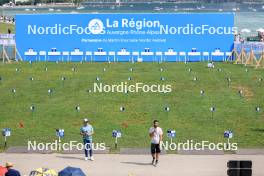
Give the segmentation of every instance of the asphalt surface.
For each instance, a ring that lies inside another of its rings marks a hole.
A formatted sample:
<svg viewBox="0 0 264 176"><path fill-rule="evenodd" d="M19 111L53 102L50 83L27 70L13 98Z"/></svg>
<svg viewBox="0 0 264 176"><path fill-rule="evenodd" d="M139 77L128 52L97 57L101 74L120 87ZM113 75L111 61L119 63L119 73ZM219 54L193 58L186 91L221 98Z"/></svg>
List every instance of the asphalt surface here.
<svg viewBox="0 0 264 176"><path fill-rule="evenodd" d="M84 171L87 176L177 176L175 175L184 176L227 176L227 164L228 160L253 160L253 176L264 176L264 169L263 165L264 161L264 155L176 155L172 154L162 155L160 159L157 167L155 167L150 164L152 159L150 155L131 155L109 154L98 154L94 156L95 161L85 161L83 155L77 154L12 154L0 153L0 165L4 165L8 161L14 163L15 167L14 168L19 170L22 175L28 175L30 171L40 167L45 167L54 169L59 171L68 166L79 167Z"/></svg>

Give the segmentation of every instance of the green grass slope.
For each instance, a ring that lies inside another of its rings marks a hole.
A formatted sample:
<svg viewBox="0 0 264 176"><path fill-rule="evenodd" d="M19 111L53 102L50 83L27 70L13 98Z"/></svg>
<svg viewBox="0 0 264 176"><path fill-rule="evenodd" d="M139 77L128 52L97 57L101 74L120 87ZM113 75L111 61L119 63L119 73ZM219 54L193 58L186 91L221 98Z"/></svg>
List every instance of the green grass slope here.
<svg viewBox="0 0 264 176"><path fill-rule="evenodd" d="M8 29L10 29L12 33L15 33L15 25L12 24L0 23L0 33L8 34L6 33L8 33Z"/></svg>
<svg viewBox="0 0 264 176"><path fill-rule="evenodd" d="M11 127L13 135L8 139L9 145L16 146L27 145L27 140L35 140L39 142L52 142L56 139L55 128L65 128L65 141L75 140L80 141L79 129L82 124L82 119L86 117L90 118L95 130L94 142L105 142L107 146L114 147L114 141L111 134L113 129L120 129L123 135L119 142L119 146L130 147L145 147L149 145L148 129L152 124L152 119L160 119L160 124L164 131L168 129L175 129L177 133L177 141L185 141L190 138L195 141L208 140L212 142L224 142L223 131L230 129L234 131L234 138L230 141L238 143L239 147L248 148L264 147L264 83L257 82L259 78L264 78L264 73L262 69L247 68L243 66L224 63L216 63L216 69L206 69L206 63L191 63L187 64L181 63L110 63L58 63L35 63L31 65L27 63L15 63L11 64L0 64L0 75L2 79L0 83L0 128ZM133 84L139 82L146 84L171 84L173 91L169 93L90 93L86 91L92 88L94 82L98 82L95 77L100 77L100 82L111 85L126 82ZM216 106L216 111L212 119L210 106ZM34 103L36 110L33 114L29 108ZM258 114L255 110L256 105L263 109ZM53 95L48 96L48 89L54 89ZM231 77L231 85L227 86L227 77ZM76 112L75 107L79 104L81 108L80 112ZM125 112L120 112L120 106L125 106ZM238 91L243 89L243 97L239 96ZM163 109L167 106L171 109L168 113ZM204 96L199 95L202 88L205 92ZM11 92L12 88L16 88L16 94ZM66 77L64 84L60 77ZM0 145L4 144L1 136ZM77 72L71 71L74 66ZM16 68L20 69L16 73ZM187 70L191 68L191 73ZM48 71L43 70L47 67ZM130 68L134 69L131 73ZM34 80L30 81L31 76ZM132 80L128 81L129 76ZM161 81L162 76L165 80ZM195 76L198 80L194 81Z"/></svg>

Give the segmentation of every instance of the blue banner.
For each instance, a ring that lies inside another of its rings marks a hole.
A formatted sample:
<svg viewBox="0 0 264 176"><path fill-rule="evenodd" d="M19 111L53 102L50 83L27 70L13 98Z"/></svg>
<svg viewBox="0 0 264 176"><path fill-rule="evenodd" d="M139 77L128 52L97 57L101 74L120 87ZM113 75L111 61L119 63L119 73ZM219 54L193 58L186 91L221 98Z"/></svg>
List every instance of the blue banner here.
<svg viewBox="0 0 264 176"><path fill-rule="evenodd" d="M129 61L133 60L136 61L196 61L203 60L207 56L209 60L219 55L221 61L226 55L214 53L217 52L223 53L230 52L233 48L234 34L236 29L234 26L234 13L204 14L196 13L198 14L53 14L19 15L16 16L16 40L17 48L21 55L25 60L56 61ZM209 56L204 54L202 52L209 52Z"/></svg>

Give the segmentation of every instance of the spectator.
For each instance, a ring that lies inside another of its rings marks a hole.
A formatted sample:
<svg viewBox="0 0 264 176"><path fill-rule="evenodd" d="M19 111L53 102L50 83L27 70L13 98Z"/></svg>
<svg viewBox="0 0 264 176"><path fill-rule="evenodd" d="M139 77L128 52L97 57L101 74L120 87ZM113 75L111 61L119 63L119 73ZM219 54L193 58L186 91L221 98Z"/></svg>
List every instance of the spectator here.
<svg viewBox="0 0 264 176"><path fill-rule="evenodd" d="M21 176L19 172L20 171L18 171L14 169L11 168L14 166L11 162L7 162L6 165L7 170L8 170L6 174L4 175L7 176Z"/></svg>
<svg viewBox="0 0 264 176"><path fill-rule="evenodd" d="M82 135L84 144L85 152L85 160L87 161L89 159L92 161L94 161L94 159L92 153L92 137L94 133L94 130L91 124L89 124L89 121L86 117L83 121L84 124L82 128L81 126L80 133ZM89 158L88 153L89 151L90 158Z"/></svg>
<svg viewBox="0 0 264 176"><path fill-rule="evenodd" d="M153 160L152 159L152 164L153 166L157 166L159 158L161 152L160 147L160 143L162 140L163 136L163 132L161 128L159 126L159 122L158 120L154 120L153 123L153 128L152 126L149 130L149 135L151 138L151 153Z"/></svg>
<svg viewBox="0 0 264 176"><path fill-rule="evenodd" d="M214 68L215 67L213 62L210 62L207 64L207 68Z"/></svg>
<svg viewBox="0 0 264 176"><path fill-rule="evenodd" d="M8 28L8 34L12 34L10 33L12 32L10 28Z"/></svg>

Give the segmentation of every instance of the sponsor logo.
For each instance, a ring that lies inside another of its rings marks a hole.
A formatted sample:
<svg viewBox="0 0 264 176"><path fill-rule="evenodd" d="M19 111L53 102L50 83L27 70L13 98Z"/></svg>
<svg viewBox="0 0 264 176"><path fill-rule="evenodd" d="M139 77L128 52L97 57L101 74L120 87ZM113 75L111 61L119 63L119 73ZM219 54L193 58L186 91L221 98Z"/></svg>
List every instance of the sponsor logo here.
<svg viewBox="0 0 264 176"><path fill-rule="evenodd" d="M93 19L89 22L88 26L89 30L90 30L91 34L101 34L104 30L104 26L103 22L99 19Z"/></svg>

